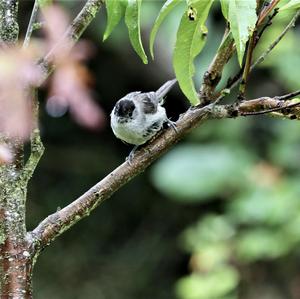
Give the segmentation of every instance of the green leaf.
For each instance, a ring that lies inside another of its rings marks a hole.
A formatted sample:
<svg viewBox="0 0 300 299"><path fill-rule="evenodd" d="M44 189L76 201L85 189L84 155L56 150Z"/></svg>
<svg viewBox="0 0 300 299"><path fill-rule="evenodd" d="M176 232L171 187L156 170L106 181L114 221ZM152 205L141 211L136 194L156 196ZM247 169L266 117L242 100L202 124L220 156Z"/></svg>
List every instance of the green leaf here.
<svg viewBox="0 0 300 299"><path fill-rule="evenodd" d="M143 47L141 39L140 26L140 14L141 4L142 0L128 0L128 4L125 13L125 22L128 29L129 37L132 45L137 54L139 55L142 60L144 64L148 64L148 60Z"/></svg>
<svg viewBox="0 0 300 299"><path fill-rule="evenodd" d="M118 24L123 16L124 16L126 7L126 1L122 0L106 0L105 3L106 3L107 17L107 24L105 32L103 36L103 41L105 41L109 36L112 32L113 30Z"/></svg>
<svg viewBox="0 0 300 299"><path fill-rule="evenodd" d="M180 3L183 2L180 0L167 0L161 9L154 23L154 25L151 31L150 38L150 50L152 58L153 60L154 58L154 43L157 32L160 26L169 13Z"/></svg>
<svg viewBox="0 0 300 299"><path fill-rule="evenodd" d="M207 31L206 27L204 25L208 15L211 6L214 0L199 0L193 1L192 6L189 7L188 11L183 14L177 33L177 37L173 57L173 64L176 76L181 89L192 105L195 105L199 103L199 99L193 82L194 68L193 62L196 56L200 53L204 46L206 41ZM191 8L195 17L193 20L190 19L188 13Z"/></svg>
<svg viewBox="0 0 300 299"><path fill-rule="evenodd" d="M299 9L300 7L300 0L291 0L291 1L282 7L281 6L280 11L286 10Z"/></svg>
<svg viewBox="0 0 300 299"><path fill-rule="evenodd" d="M221 7L222 13L226 20L228 20L228 16L229 4L229 0L220 0L221 4Z"/></svg>
<svg viewBox="0 0 300 299"><path fill-rule="evenodd" d="M256 0L231 0L229 1L228 18L230 25L231 31L236 45L238 57L239 64L242 65L243 58L246 46L247 41L254 31L257 19L256 10Z"/></svg>

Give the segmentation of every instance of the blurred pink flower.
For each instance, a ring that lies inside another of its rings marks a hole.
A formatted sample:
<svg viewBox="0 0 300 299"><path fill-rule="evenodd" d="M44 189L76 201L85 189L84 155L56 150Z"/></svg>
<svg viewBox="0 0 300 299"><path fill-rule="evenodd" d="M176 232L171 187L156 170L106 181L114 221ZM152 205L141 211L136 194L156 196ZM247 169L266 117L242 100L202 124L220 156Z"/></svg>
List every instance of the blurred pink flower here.
<svg viewBox="0 0 300 299"><path fill-rule="evenodd" d="M93 49L89 43L82 41L78 42L71 50L72 41L66 39L65 43L61 44L62 37L67 28L68 23L68 18L62 9L58 5L53 5L43 10L43 15L45 27L44 28L48 48L55 49L51 56L52 62L57 66L50 82L49 98L46 107L49 114L57 117L63 115L68 109L76 122L91 129L96 129L103 126L105 118L103 111L96 103L92 97L92 92L93 78L83 63L88 58L92 55ZM57 41L61 45L57 49Z"/></svg>
<svg viewBox="0 0 300 299"><path fill-rule="evenodd" d="M44 31L45 35L44 39L32 39L30 45L25 49L18 45L10 46L0 48L0 133L12 137L20 138L24 140L28 139L32 130L33 123L32 116L32 95L33 89L39 87L44 75L42 69L38 66L37 61L50 51L51 54L47 56L55 66L55 70L50 81L49 98L47 105L47 109L49 113L55 116L63 115L68 109L70 113L79 124L87 127L93 129L103 126L105 117L103 111L96 103L92 97L92 92L93 78L83 63L92 53L92 47L86 42L79 42L72 48L74 42L65 38L65 34L69 21L63 10L58 5L51 5L42 11L44 22Z"/></svg>
<svg viewBox="0 0 300 299"><path fill-rule="evenodd" d="M16 46L0 51L0 108L0 131L12 137L18 137L24 139L29 137L31 130L31 120L32 118L30 92L31 94L31 88L37 85L42 75L41 71L37 66L35 62L37 58L35 55L36 52L32 50L23 50Z"/></svg>

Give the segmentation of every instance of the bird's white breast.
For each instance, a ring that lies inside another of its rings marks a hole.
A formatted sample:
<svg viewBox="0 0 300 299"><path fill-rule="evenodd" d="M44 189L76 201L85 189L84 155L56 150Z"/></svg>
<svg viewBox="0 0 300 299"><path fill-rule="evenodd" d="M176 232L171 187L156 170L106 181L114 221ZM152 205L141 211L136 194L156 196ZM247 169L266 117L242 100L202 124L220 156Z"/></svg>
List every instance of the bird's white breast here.
<svg viewBox="0 0 300 299"><path fill-rule="evenodd" d="M114 111L112 111L111 120L111 126L114 133L116 137L128 143L136 145L140 145L144 143L150 139L162 128L163 124L167 119L165 108L159 105L156 113L152 114L148 114L138 113L134 118L130 119L126 122L119 122L117 117L114 116ZM147 130L155 123L157 123L157 130L152 132L149 134Z"/></svg>

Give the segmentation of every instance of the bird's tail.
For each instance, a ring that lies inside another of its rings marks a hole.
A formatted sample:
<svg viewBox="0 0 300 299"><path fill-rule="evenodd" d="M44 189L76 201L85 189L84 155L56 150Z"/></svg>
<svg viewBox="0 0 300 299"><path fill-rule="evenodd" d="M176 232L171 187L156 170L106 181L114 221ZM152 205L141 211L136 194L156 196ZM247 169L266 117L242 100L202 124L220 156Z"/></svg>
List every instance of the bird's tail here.
<svg viewBox="0 0 300 299"><path fill-rule="evenodd" d="M172 79L174 80L170 80L165 83L155 92L157 99L158 99L162 100L165 95L169 92L172 87L176 84L177 80L178 79Z"/></svg>

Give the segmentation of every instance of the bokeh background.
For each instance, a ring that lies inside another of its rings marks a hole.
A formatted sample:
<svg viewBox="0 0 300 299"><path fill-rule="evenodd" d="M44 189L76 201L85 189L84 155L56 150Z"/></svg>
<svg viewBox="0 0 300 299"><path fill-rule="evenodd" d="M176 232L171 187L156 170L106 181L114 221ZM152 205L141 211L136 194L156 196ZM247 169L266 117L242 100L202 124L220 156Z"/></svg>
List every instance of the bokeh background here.
<svg viewBox="0 0 300 299"><path fill-rule="evenodd" d="M192 299L300 299L300 183L300 122L265 116L246 118L210 121L193 131L173 149L147 170L125 186L87 217L45 249L37 262L34 273L34 298L111 299L169 299L173 298ZM148 91L157 89L165 81L174 77L172 69L172 51L176 35L176 30L185 7L184 3L168 17L160 30L156 41L155 60L144 66L131 47L123 21L104 44L102 38L105 28L106 16L104 7L83 36L94 43L95 54L87 63L94 77L94 98L106 113L105 126L99 131L90 131L78 125L68 113L56 119L46 113L46 90L40 91L42 136L46 151L29 187L27 216L28 229L32 229L46 216L75 199L124 161L131 148L113 137L109 124L109 114L116 101L127 93L136 90ZM287 34L283 41L261 66L251 76L247 92L249 98L278 95L299 89L300 52L298 26ZM219 5L215 4L207 24L209 30L207 45L197 60L195 82L199 86L201 78L221 40L225 24ZM142 8L142 25L143 39L146 50L152 25L163 1L144 1ZM169 116L174 120L189 106L178 87L167 96L166 105ZM265 34L256 55L272 42L288 22L289 16L279 15ZM21 1L19 14L22 37L34 1ZM81 9L84 1L58 1L72 17ZM225 79L238 70L235 56L226 69ZM226 100L234 100L234 94Z"/></svg>

